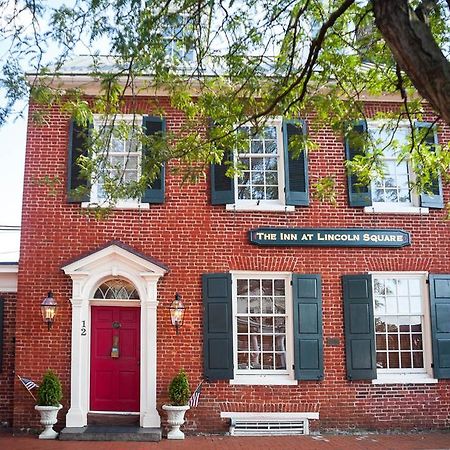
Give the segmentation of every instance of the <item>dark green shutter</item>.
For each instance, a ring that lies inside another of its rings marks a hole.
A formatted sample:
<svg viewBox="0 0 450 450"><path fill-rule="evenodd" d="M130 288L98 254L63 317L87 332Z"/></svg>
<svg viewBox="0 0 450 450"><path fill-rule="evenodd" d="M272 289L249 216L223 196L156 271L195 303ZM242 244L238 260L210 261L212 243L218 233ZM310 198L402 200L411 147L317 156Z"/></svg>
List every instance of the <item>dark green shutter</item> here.
<svg viewBox="0 0 450 450"><path fill-rule="evenodd" d="M5 300L2 298L0 298L0 372L4 371L3 370L3 357L4 337L4 306Z"/></svg>
<svg viewBox="0 0 450 450"><path fill-rule="evenodd" d="M82 196L76 194L75 190L83 186L88 188L91 181L81 176L81 169L77 161L80 156L88 156L90 134L90 130L94 127L92 123L85 127L76 123L75 120L71 120L69 128L68 166L67 183L67 201L70 203L79 203L83 201L89 201L90 197L89 192Z"/></svg>
<svg viewBox="0 0 450 450"><path fill-rule="evenodd" d="M232 151L225 151L222 162L218 164L211 164L210 169L211 193L211 204L215 205L230 204L235 203L235 179L227 176L226 175L229 165L225 163L228 161L232 161L233 155Z"/></svg>
<svg viewBox="0 0 450 450"><path fill-rule="evenodd" d="M227 273L215 273L213 274L203 274L202 279L203 301L203 328L204 340L203 344L204 350L204 378L211 381L218 380L228 380L233 378L233 344L232 321L232 294L231 275Z"/></svg>
<svg viewBox="0 0 450 450"><path fill-rule="evenodd" d="M293 274L293 283L294 335L294 358L295 378L298 380L319 380L323 379L323 343L322 320L322 304L321 281L320 275L305 275Z"/></svg>
<svg viewBox="0 0 450 450"><path fill-rule="evenodd" d="M346 349L346 355L347 377L351 380L369 380L377 378L374 330L374 316L372 290L372 283L370 275L348 275L343 277L344 314Z"/></svg>
<svg viewBox="0 0 450 450"><path fill-rule="evenodd" d="M372 199L370 186L365 186L360 183L357 174L347 173L347 182L349 202L350 206L355 207L370 206L372 203ZM365 121L359 121L353 126L353 130L345 140L345 145L346 159L351 161L354 157L363 153L363 149L361 147L360 139L357 138L358 134L362 134L367 133L367 126Z"/></svg>
<svg viewBox="0 0 450 450"><path fill-rule="evenodd" d="M420 200L422 207L437 208L443 208L444 206L442 184L442 180L440 176L432 183L431 190L432 194L428 193L420 193ZM428 132L424 141L430 146L431 150L434 150L434 146L438 143L437 133L435 127ZM430 128L433 126L431 123L423 122L415 122L415 128Z"/></svg>
<svg viewBox="0 0 450 450"><path fill-rule="evenodd" d="M293 157L294 152L291 144L292 140L295 136L306 136L306 122L299 120L283 120L283 132L285 168L285 181L286 205L300 205L305 206L309 205L308 184L308 169L306 149L304 149L295 157Z"/></svg>
<svg viewBox="0 0 450 450"><path fill-rule="evenodd" d="M433 363L434 377L440 379L446 379L450 378L450 275L439 274L437 275L430 275L429 279L430 289L430 301L431 321L432 339Z"/></svg>
<svg viewBox="0 0 450 450"><path fill-rule="evenodd" d="M141 200L144 203L150 203L155 204L164 203L165 189L165 165L162 165L159 176L147 187ZM147 136L158 134L162 135L166 130L165 120L161 117L145 116L143 118L143 125L144 131ZM144 148L143 153L144 158L152 158L150 148Z"/></svg>

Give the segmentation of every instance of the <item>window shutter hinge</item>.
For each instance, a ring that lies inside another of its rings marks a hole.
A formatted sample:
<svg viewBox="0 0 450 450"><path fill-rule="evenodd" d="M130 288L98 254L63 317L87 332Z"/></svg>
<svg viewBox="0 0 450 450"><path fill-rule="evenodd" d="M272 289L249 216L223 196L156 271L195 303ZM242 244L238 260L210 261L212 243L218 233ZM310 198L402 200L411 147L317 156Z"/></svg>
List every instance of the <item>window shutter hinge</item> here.
<svg viewBox="0 0 450 450"><path fill-rule="evenodd" d="M292 370L295 370L295 365L293 363L292 368Z"/></svg>
<svg viewBox="0 0 450 450"><path fill-rule="evenodd" d="M434 368L434 363L431 363L431 368Z"/></svg>
<svg viewBox="0 0 450 450"><path fill-rule="evenodd" d="M427 285L428 284L430 283L428 278L427 277L425 281Z"/></svg>

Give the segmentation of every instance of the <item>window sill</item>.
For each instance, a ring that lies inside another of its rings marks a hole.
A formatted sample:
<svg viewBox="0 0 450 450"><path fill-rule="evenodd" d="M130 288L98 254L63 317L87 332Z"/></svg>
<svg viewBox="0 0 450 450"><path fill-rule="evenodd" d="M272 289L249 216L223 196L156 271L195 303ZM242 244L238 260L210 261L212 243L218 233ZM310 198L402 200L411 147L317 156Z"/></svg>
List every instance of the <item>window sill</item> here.
<svg viewBox="0 0 450 450"><path fill-rule="evenodd" d="M150 203L135 203L118 203L111 208L114 210L129 210L150 209ZM81 205L82 208L90 209L94 209L98 208L103 209L109 208L108 204L100 204L89 202L82 202Z"/></svg>
<svg viewBox="0 0 450 450"><path fill-rule="evenodd" d="M297 385L298 381L288 377L287 375L275 376L277 375L235 375L235 378L230 380L230 385Z"/></svg>
<svg viewBox="0 0 450 450"><path fill-rule="evenodd" d="M424 207L412 206L399 206L395 204L374 204L376 205L368 206L364 207L364 213L371 214L413 214L411 215L418 214L416 215L423 214L429 214L429 208Z"/></svg>
<svg viewBox="0 0 450 450"><path fill-rule="evenodd" d="M226 210L235 211L247 211L260 212L258 211L265 212L295 212L295 206L291 205L286 205L279 203L269 204L271 203L263 203L257 204L257 202L250 202L248 203L226 204Z"/></svg>
<svg viewBox="0 0 450 450"><path fill-rule="evenodd" d="M388 384L434 384L438 383L438 380L429 376L425 374L421 375L410 374L392 375L384 375L384 374L371 382L373 385Z"/></svg>

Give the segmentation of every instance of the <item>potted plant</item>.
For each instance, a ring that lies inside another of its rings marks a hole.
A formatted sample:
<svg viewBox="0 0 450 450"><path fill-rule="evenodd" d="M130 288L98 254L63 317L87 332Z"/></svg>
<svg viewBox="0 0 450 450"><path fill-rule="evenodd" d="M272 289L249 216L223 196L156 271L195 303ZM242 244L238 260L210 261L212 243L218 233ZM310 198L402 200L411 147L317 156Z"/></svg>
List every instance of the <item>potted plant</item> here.
<svg viewBox="0 0 450 450"><path fill-rule="evenodd" d="M177 375L172 380L169 386L168 391L170 404L163 405L162 407L167 413L168 419L168 423L171 427L171 428L167 436L168 439L184 439L184 433L180 430L180 426L184 423L184 416L186 411L190 408L188 404L190 393L189 383L186 374L182 368Z"/></svg>
<svg viewBox="0 0 450 450"><path fill-rule="evenodd" d="M56 439L58 433L53 430L53 426L57 421L57 415L62 406L60 402L62 398L62 390L60 381L57 375L49 369L45 374L37 392L37 404L34 408L40 412L41 418L40 422L45 428L43 432L39 435L39 439Z"/></svg>

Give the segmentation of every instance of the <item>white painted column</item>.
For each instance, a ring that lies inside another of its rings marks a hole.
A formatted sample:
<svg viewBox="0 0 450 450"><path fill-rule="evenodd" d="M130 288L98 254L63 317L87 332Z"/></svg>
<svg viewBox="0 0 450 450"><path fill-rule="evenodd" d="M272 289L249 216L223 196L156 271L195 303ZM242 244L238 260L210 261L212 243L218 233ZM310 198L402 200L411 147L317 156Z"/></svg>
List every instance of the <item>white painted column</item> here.
<svg viewBox="0 0 450 450"><path fill-rule="evenodd" d="M81 291L82 277L73 279L73 297L71 298L72 308L72 343L71 348L72 352L71 357L71 397L70 408L66 416L66 427L82 427L87 425L87 416L89 405L88 393L89 379L89 371L88 362L90 335L89 312L89 304L87 299L82 298Z"/></svg>
<svg viewBox="0 0 450 450"><path fill-rule="evenodd" d="M154 274L141 274L146 282L146 294L145 298L141 298L141 370L140 374L141 378L140 407L140 426L146 428L159 428L161 422L159 414L156 408L157 342L157 282L159 277Z"/></svg>

